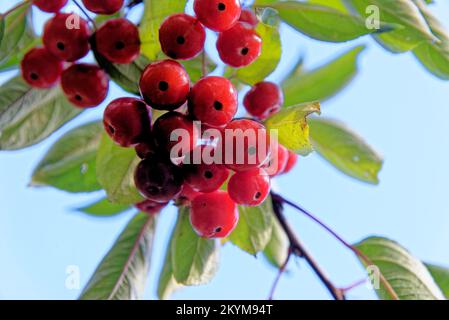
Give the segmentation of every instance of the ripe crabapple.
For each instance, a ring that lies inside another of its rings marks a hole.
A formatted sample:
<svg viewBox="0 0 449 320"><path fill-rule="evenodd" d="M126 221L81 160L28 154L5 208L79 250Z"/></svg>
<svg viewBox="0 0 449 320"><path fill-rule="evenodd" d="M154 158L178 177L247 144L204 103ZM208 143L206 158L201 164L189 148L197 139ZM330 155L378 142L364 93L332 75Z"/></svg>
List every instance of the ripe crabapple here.
<svg viewBox="0 0 449 320"><path fill-rule="evenodd" d="M41 10L48 13L56 13L58 12L67 4L68 0L34 0L33 3L36 6Z"/></svg>
<svg viewBox="0 0 449 320"><path fill-rule="evenodd" d="M149 138L151 130L151 118L148 106L141 100L133 98L120 98L111 102L105 109L103 120L104 126L106 131L113 140L119 145L123 147L131 147L143 142Z"/></svg>
<svg viewBox="0 0 449 320"><path fill-rule="evenodd" d="M234 201L229 196L227 192L223 191L215 191L215 192L198 195L192 200L190 215L190 220L193 228L199 236L207 238L223 238L228 236L235 228L238 222L239 216L237 207Z"/></svg>
<svg viewBox="0 0 449 320"><path fill-rule="evenodd" d="M107 95L109 87L109 80L107 74L101 69L97 65L81 63L79 64L75 64L63 71L61 79L61 85L64 92L70 102L79 107L84 108L94 107L103 102Z"/></svg>
<svg viewBox="0 0 449 320"><path fill-rule="evenodd" d="M135 146L135 150L138 157L142 159L145 159L149 157L154 154L156 150L153 140L150 138L151 139L147 139L147 141L139 143L139 144Z"/></svg>
<svg viewBox="0 0 449 320"><path fill-rule="evenodd" d="M170 16L163 22L159 30L159 39L162 50L166 55L173 59L187 60L195 57L203 50L206 37L205 29L197 19L189 15L181 13Z"/></svg>
<svg viewBox="0 0 449 320"><path fill-rule="evenodd" d="M224 165L214 164L192 164L190 165L186 165L182 168L184 169L185 181L196 191L204 193L209 193L218 190L229 177L229 171Z"/></svg>
<svg viewBox="0 0 449 320"><path fill-rule="evenodd" d="M228 192L233 201L240 205L251 206L256 206L265 201L270 191L270 179L267 173L263 169L255 168L247 171L235 173L230 179L228 185Z"/></svg>
<svg viewBox="0 0 449 320"><path fill-rule="evenodd" d="M291 151L289 151L289 154L287 163L285 168L282 173L284 174L288 173L293 169L296 164L298 160L298 155Z"/></svg>
<svg viewBox="0 0 449 320"><path fill-rule="evenodd" d="M157 110L166 110L171 111L176 109L186 103L190 88L190 79L184 67L174 60L165 60L153 63L147 66L143 72L139 83L141 94L148 105Z"/></svg>
<svg viewBox="0 0 449 320"><path fill-rule="evenodd" d="M249 24L250 26L254 28L258 25L259 21L256 15L253 10L247 9L243 9L240 16L239 21L242 22Z"/></svg>
<svg viewBox="0 0 449 320"><path fill-rule="evenodd" d="M248 112L253 116L261 120L265 120L266 119L273 114L279 111L282 106L283 102L283 95L282 91L279 86L271 82L259 82L245 95L243 104Z"/></svg>
<svg viewBox="0 0 449 320"><path fill-rule="evenodd" d="M63 68L63 62L55 57L44 48L34 48L26 53L21 63L21 72L24 79L31 86L44 89L56 85L60 78Z"/></svg>
<svg viewBox="0 0 449 320"><path fill-rule="evenodd" d="M150 200L145 200L134 205L139 210L145 213L152 215L159 213L160 211L168 205L168 202L164 203L160 203Z"/></svg>
<svg viewBox="0 0 449 320"><path fill-rule="evenodd" d="M140 41L138 28L130 21L124 18L110 19L99 28L95 35L95 45L99 54L111 62L121 64L129 64L139 57L140 51Z"/></svg>
<svg viewBox="0 0 449 320"><path fill-rule="evenodd" d="M255 61L261 55L262 40L258 34L247 23L238 22L235 26L230 29L219 34L217 42L217 49L221 59L225 63L235 68L246 66Z"/></svg>
<svg viewBox="0 0 449 320"><path fill-rule="evenodd" d="M65 61L72 62L82 58L89 52L89 41L90 31L87 21L83 19L74 13L59 13L45 23L43 34L43 42L46 48L54 55L58 58Z"/></svg>
<svg viewBox="0 0 449 320"><path fill-rule="evenodd" d="M239 0L194 0L194 11L196 15L202 24L208 28L214 31L221 32L230 29L238 20L241 14L241 6Z"/></svg>
<svg viewBox="0 0 449 320"><path fill-rule="evenodd" d="M210 76L199 80L193 87L189 96L189 113L204 124L214 127L223 127L231 121L237 112L238 104L238 93L235 87L227 78L215 76Z"/></svg>
<svg viewBox="0 0 449 320"><path fill-rule="evenodd" d="M111 15L119 11L122 7L124 3L124 0L82 0L83 3L86 8L90 11L97 14L107 15Z"/></svg>
<svg viewBox="0 0 449 320"><path fill-rule="evenodd" d="M182 190L182 191L178 197L177 199L182 202L190 202L196 197L202 194L202 193L196 191L192 189L192 188L188 183L184 183Z"/></svg>
<svg viewBox="0 0 449 320"><path fill-rule="evenodd" d="M264 166L265 171L272 177L280 174L284 171L288 161L289 156L289 152L287 148L286 148L278 142L271 141L270 148L270 157L268 162Z"/></svg>

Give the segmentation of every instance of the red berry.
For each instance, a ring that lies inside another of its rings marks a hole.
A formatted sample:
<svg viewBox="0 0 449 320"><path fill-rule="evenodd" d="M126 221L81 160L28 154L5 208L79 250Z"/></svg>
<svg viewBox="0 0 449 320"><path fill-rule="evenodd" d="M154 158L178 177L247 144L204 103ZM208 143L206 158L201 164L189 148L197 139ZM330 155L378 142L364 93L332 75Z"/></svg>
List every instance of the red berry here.
<svg viewBox="0 0 449 320"><path fill-rule="evenodd" d="M26 54L21 62L21 69L22 75L25 81L32 86L38 88L48 88L56 85L60 78L63 68L63 63L44 48L33 48Z"/></svg>
<svg viewBox="0 0 449 320"><path fill-rule="evenodd" d="M187 100L190 89L190 80L186 71L182 65L173 60L165 60L153 63L147 66L143 72L140 81L140 90L144 99L152 108L160 110L175 110L184 104Z"/></svg>
<svg viewBox="0 0 449 320"><path fill-rule="evenodd" d="M284 171L288 161L289 153L288 149L283 146L278 142L274 143L271 140L270 148L271 150L270 155L270 159L264 167L265 171L271 176L276 176Z"/></svg>
<svg viewBox="0 0 449 320"><path fill-rule="evenodd" d="M253 116L259 119L264 120L273 114L279 111L282 106L283 102L283 95L282 91L279 86L271 82L260 82L255 85L245 96L243 104L248 112Z"/></svg>
<svg viewBox="0 0 449 320"><path fill-rule="evenodd" d="M204 124L214 127L223 127L231 121L237 112L238 104L238 93L236 89L230 81L224 77L213 76L200 79L193 87L189 96L189 113Z"/></svg>
<svg viewBox="0 0 449 320"><path fill-rule="evenodd" d="M157 119L153 128L153 134L157 148L163 149L169 153L171 158L174 163L180 163L176 159L182 157L193 150L197 146L200 133L199 128L186 116L177 112L168 112Z"/></svg>
<svg viewBox="0 0 449 320"><path fill-rule="evenodd" d="M217 41L217 47L221 60L225 63L235 68L246 66L255 61L261 55L262 40L260 37L248 24L239 22L235 26L228 30L221 33L220 34Z"/></svg>
<svg viewBox="0 0 449 320"><path fill-rule="evenodd" d="M143 142L149 137L151 128L151 118L149 109L145 103L141 100L133 98L119 98L110 103L105 110L103 121L105 129L111 138L118 144L123 147L128 147L135 146L139 143Z"/></svg>
<svg viewBox="0 0 449 320"><path fill-rule="evenodd" d="M184 180L181 169L166 160L155 155L140 162L136 169L134 179L137 188L145 198L161 203L166 203L178 196L181 193Z"/></svg>
<svg viewBox="0 0 449 320"><path fill-rule="evenodd" d="M242 22L249 24L250 26L254 28L258 25L259 21L256 15L253 10L247 9L243 9L240 16L239 21Z"/></svg>
<svg viewBox="0 0 449 320"><path fill-rule="evenodd" d="M68 0L34 0L33 3L36 6L41 10L48 13L56 13L58 12L67 4Z"/></svg>
<svg viewBox="0 0 449 320"><path fill-rule="evenodd" d="M183 13L181 14L176 14L169 17L164 21L159 30L159 38L162 50L165 54L171 58L185 60L191 59L198 55L203 50L206 37L206 34L204 28L196 18Z"/></svg>
<svg viewBox="0 0 449 320"><path fill-rule="evenodd" d="M160 203L150 200L145 200L141 202L136 204L135 207L139 210L143 212L151 215L159 213L160 211L168 205L168 201L167 203Z"/></svg>
<svg viewBox="0 0 449 320"><path fill-rule="evenodd" d="M264 126L260 123L256 121L247 119L242 119L238 120L234 120L227 125L224 131L224 138L221 144L221 151L224 156L225 165L229 168L235 171L243 171L259 167L264 163L265 163L269 155L270 145L270 139Z"/></svg>
<svg viewBox="0 0 449 320"><path fill-rule="evenodd" d="M184 166L184 170L185 178L186 182L196 191L204 193L209 193L218 190L223 184L229 176L229 171L226 167L222 165L212 164L209 165L205 164L193 164Z"/></svg>
<svg viewBox="0 0 449 320"><path fill-rule="evenodd" d="M109 86L109 79L105 72L96 65L81 63L83 64L74 64L62 73L61 84L63 90L70 102L79 107L85 108L94 107L103 102L107 95Z"/></svg>
<svg viewBox="0 0 449 320"><path fill-rule="evenodd" d="M119 11L122 7L124 3L124 0L82 0L83 3L86 8L90 11L97 14L110 15L111 15Z"/></svg>
<svg viewBox="0 0 449 320"><path fill-rule="evenodd" d="M270 191L270 179L266 172L262 169L257 168L251 170L235 173L228 182L228 192L230 197L239 205L252 206L260 205L267 197Z"/></svg>
<svg viewBox="0 0 449 320"><path fill-rule="evenodd" d="M87 21L83 19L74 13L70 14L66 13L58 13L45 24L43 35L43 42L46 48L55 56L62 60L72 62L82 58L89 52L89 41L90 31Z"/></svg>
<svg viewBox="0 0 449 320"><path fill-rule="evenodd" d="M98 29L95 36L96 48L99 54L111 62L121 64L129 64L139 57L140 53L140 41L138 28L133 23L126 19L122 18L118 18L109 20Z"/></svg>
<svg viewBox="0 0 449 320"><path fill-rule="evenodd" d="M239 0L194 0L194 10L196 15L202 24L208 28L215 31L219 32L227 30L231 28L238 20L240 16L241 12L241 6Z"/></svg>
<svg viewBox="0 0 449 320"><path fill-rule="evenodd" d="M184 183L181 194L178 196L178 200L179 200L182 202L191 202L193 199L202 194L202 193L196 191L192 189L192 188L189 184L185 183Z"/></svg>
<svg viewBox="0 0 449 320"><path fill-rule="evenodd" d="M145 159L151 156L155 153L155 147L153 142L150 138L149 140L138 144L135 148L136 153L140 159Z"/></svg>
<svg viewBox="0 0 449 320"><path fill-rule="evenodd" d="M235 228L238 222L239 216L237 207L233 200L229 196L227 192L223 191L214 191L216 192L199 195L193 199L191 207L190 218L192 226L195 231L199 236L209 238L223 238L228 236Z"/></svg>
<svg viewBox="0 0 449 320"><path fill-rule="evenodd" d="M288 173L293 169L296 164L298 160L298 155L291 151L289 151L289 154L287 163L285 168L282 173Z"/></svg>

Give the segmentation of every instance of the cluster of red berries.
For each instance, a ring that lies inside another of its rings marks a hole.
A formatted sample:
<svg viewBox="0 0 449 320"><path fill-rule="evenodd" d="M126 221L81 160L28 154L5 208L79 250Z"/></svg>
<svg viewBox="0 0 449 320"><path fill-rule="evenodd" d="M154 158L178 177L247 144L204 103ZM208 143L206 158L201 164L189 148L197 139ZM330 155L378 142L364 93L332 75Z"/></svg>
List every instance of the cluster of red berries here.
<svg viewBox="0 0 449 320"><path fill-rule="evenodd" d="M60 82L63 90L69 101L76 106L83 108L97 107L106 98L109 87L109 79L106 73L95 64L83 63L76 62L86 56L92 47L99 54L112 63L124 64L131 63L140 55L140 41L138 29L133 23L126 19L120 18L109 20L92 33L87 21L74 13L61 13L60 11L66 4L68 0L36 0L32 3L45 12L54 13L53 17L46 22L43 33L43 47L33 48L25 55L21 63L22 76L28 84L34 87L43 89L52 87ZM124 0L82 0L87 9L97 14L114 14L122 8Z"/></svg>

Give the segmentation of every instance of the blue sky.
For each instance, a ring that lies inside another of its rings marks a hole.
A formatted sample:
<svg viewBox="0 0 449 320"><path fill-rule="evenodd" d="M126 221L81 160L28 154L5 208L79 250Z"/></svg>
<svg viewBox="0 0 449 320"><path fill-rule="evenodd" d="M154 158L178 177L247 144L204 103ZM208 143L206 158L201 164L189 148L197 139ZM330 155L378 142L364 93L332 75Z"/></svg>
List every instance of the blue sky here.
<svg viewBox="0 0 449 320"><path fill-rule="evenodd" d="M449 196L449 127L446 122L449 117L449 84L435 78L424 70L410 54L392 55L367 38L344 44L331 44L313 41L283 26L284 59L278 71L270 78L274 81L293 65L298 55L304 54L308 68L322 64L348 48L361 43L368 43L368 48L361 56L359 73L354 82L341 94L323 104L323 116L339 119L358 132L385 157L385 164L380 176L380 186L371 186L355 181L340 173L315 154L301 159L293 172L278 179L276 183L282 194L307 208L325 221L350 242L356 242L370 235L383 235L398 241L417 256L426 261L449 265ZM89 120L101 118L103 106L85 113L41 144L21 151L0 153L0 295L0 299L75 299L82 289L68 290L65 285L67 266L79 266L82 287L132 215L128 213L112 219L94 219L75 212L74 208L100 198L102 194L72 195L48 188L34 189L27 187L33 168L53 143L66 131ZM221 265L217 276L209 285L184 289L174 295L174 299L266 299L277 272L261 259L250 256L230 244L222 249ZM353 255L317 226L294 211L287 210L286 214L304 242L335 283L340 286L346 286L362 278L363 270ZM289 273L282 278L275 297L279 299L328 299L329 295L303 261L293 260L289 266ZM172 208L163 212L159 223L151 275L148 280L147 298L154 298L157 278L176 213ZM449 3L437 0L434 10L443 22L449 21ZM351 299L375 298L370 290L363 286L348 293ZM107 101L124 95L114 84ZM38 13L36 20L38 27L48 16ZM4 11L16 1L0 4L0 11ZM0 83L6 80L15 73L0 74Z"/></svg>

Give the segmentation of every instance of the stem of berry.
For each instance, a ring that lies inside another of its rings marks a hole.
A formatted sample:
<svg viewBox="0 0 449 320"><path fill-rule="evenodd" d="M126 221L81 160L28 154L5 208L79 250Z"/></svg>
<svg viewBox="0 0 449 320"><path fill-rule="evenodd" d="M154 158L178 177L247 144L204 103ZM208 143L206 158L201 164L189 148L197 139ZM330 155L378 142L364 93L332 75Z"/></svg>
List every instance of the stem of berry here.
<svg viewBox="0 0 449 320"><path fill-rule="evenodd" d="M342 244L351 251L363 261L366 265L370 265L375 266L371 259L358 249L350 244L346 241L333 230L323 222L319 219L303 208L296 204L288 200L277 194L272 193L272 197L281 203L286 204L299 211L318 224L338 240ZM380 281L393 300L399 300L399 298L394 290L389 283L385 278L381 272L380 275Z"/></svg>
<svg viewBox="0 0 449 320"><path fill-rule="evenodd" d="M343 291L338 288L330 281L328 277L315 260L300 241L287 221L283 213L283 206L284 202L282 197L281 197L276 194L272 193L273 208L275 215L286 234L289 240L290 244L290 249L293 254L299 257L304 258L309 265L318 277L323 283L329 292L335 300L346 300Z"/></svg>
<svg viewBox="0 0 449 320"><path fill-rule="evenodd" d="M80 10L86 18L92 25L94 28L94 30L97 30L97 27L95 22L89 15L86 11L76 0L72 0L73 2Z"/></svg>
<svg viewBox="0 0 449 320"><path fill-rule="evenodd" d="M273 300L274 295L277 287L282 276L285 271L289 261L292 255L292 252L290 248L289 248L287 257L285 261L279 269L278 273L272 287L270 291L269 300Z"/></svg>
<svg viewBox="0 0 449 320"><path fill-rule="evenodd" d="M204 50L203 51L201 54L202 62L202 75L204 78L207 74L207 67L206 54Z"/></svg>

